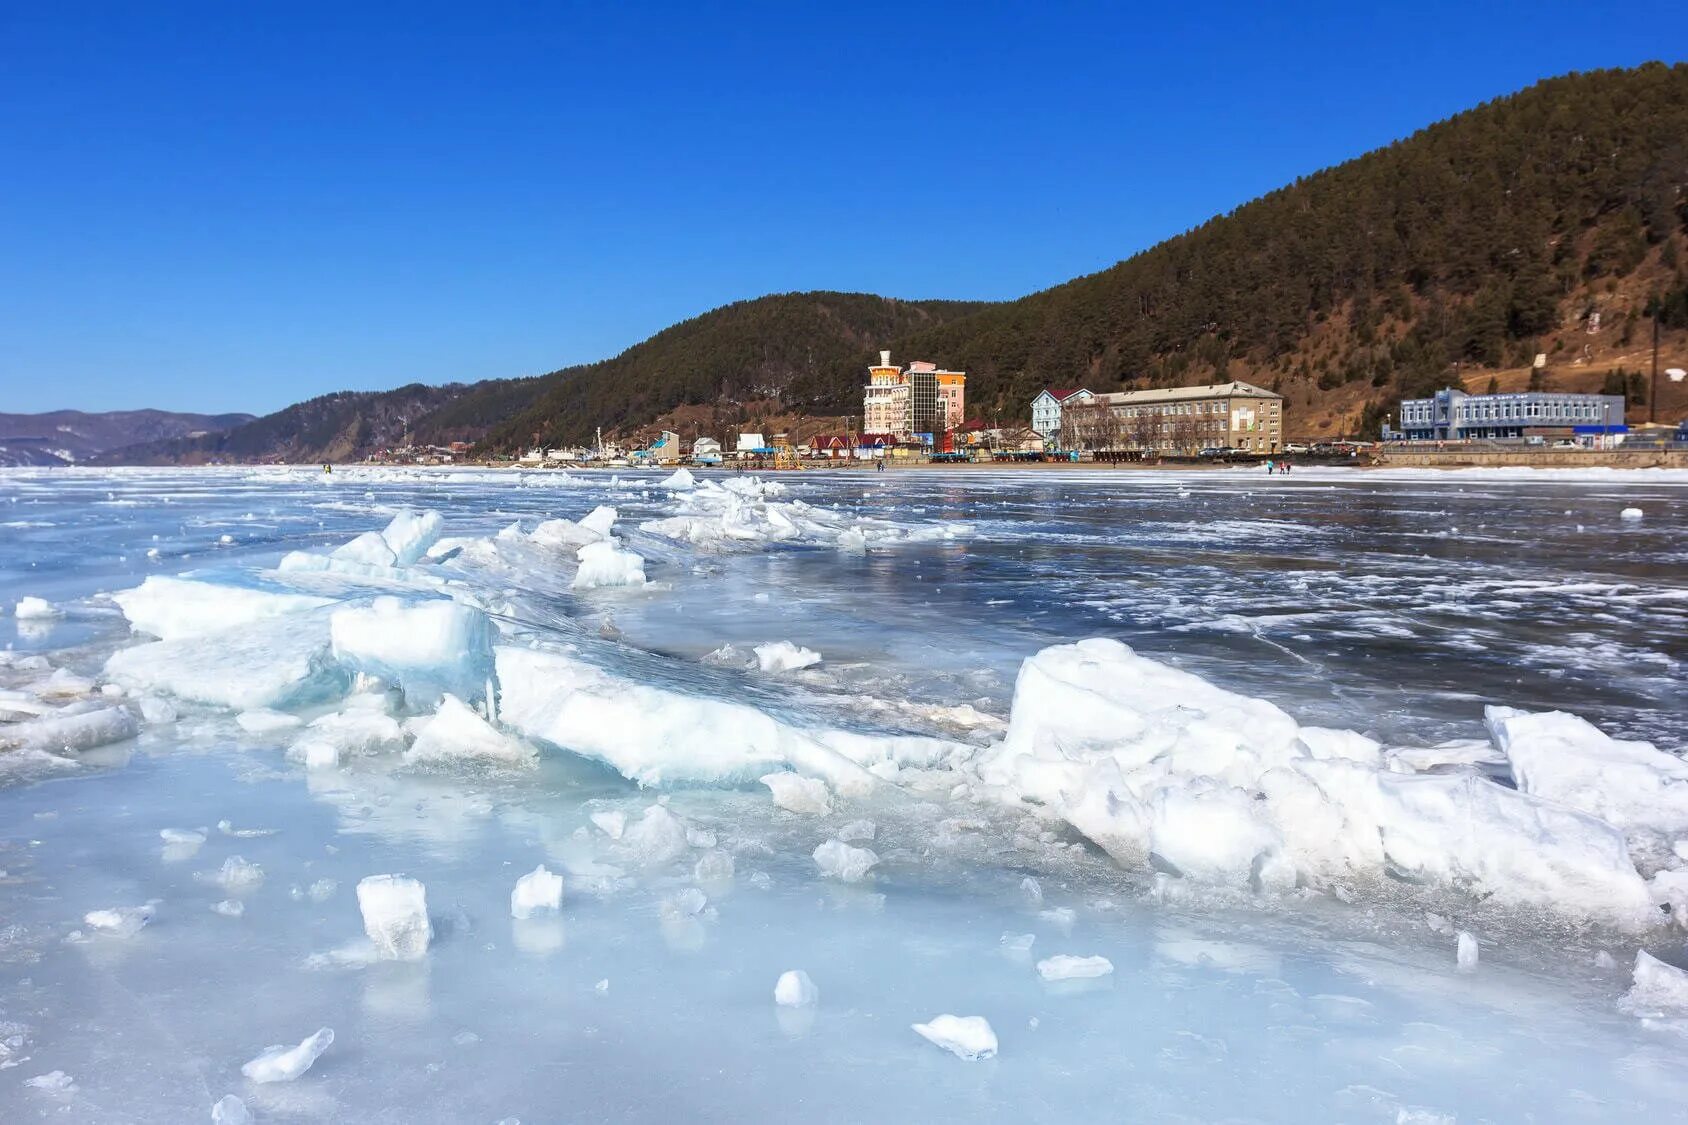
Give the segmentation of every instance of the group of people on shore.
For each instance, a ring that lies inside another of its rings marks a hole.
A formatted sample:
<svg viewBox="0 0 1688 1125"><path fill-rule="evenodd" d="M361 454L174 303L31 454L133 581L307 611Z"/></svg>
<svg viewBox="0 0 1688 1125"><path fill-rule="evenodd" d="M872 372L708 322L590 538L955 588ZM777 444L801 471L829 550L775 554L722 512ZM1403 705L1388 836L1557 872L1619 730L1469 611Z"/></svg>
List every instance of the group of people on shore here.
<svg viewBox="0 0 1688 1125"><path fill-rule="evenodd" d="M1279 458L1275 459L1269 458L1264 462L1266 470L1269 475L1276 473L1289 474L1291 467L1290 462L1286 459Z"/></svg>

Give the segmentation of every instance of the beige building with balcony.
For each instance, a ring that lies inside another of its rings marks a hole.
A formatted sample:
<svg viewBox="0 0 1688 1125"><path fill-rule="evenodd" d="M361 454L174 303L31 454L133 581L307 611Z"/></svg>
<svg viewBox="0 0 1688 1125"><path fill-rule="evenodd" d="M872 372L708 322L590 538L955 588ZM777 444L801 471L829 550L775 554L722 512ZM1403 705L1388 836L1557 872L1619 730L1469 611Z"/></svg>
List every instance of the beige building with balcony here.
<svg viewBox="0 0 1688 1125"><path fill-rule="evenodd" d="M1189 453L1212 447L1230 447L1254 453L1274 453L1282 451L1284 403L1282 395L1241 381L1207 386L1168 388L1095 395L1095 405L1109 414L1104 434L1108 444L1091 448L1137 449L1166 453Z"/></svg>

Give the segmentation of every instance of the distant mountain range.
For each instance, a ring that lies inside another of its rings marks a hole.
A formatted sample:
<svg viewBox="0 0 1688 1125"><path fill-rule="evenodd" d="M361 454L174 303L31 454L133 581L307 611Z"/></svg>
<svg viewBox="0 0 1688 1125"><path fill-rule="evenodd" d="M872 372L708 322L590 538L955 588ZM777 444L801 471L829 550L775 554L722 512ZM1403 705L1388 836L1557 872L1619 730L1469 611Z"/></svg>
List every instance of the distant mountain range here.
<svg viewBox="0 0 1688 1125"><path fill-rule="evenodd" d="M0 414L0 466L55 466L87 462L109 451L145 443L192 438L198 435L227 431L254 421L256 416L244 413L209 415L145 409L96 413L66 410L35 414Z"/></svg>
<svg viewBox="0 0 1688 1125"><path fill-rule="evenodd" d="M228 430L109 451L105 459L147 462L347 459L399 441L474 440L483 452L512 453L529 444L586 443L597 429L626 434L692 408L717 407L711 419L858 415L866 367L880 348L967 371L970 414L1005 421L1025 418L1031 397L1044 385L1085 385L1098 391L1245 379L1285 394L1290 437L1372 430L1399 398L1460 380L1468 387L1597 389L1644 364L1656 319L1669 363L1688 361L1688 64L1639 68L1567 75L1475 108L1374 152L1304 178L1102 271L1009 303L906 301L860 294L802 292L737 302L667 329L612 359L525 379L325 396ZM1688 409L1688 388L1666 386L1668 412ZM1536 354L1548 356L1548 367L1532 374Z"/></svg>

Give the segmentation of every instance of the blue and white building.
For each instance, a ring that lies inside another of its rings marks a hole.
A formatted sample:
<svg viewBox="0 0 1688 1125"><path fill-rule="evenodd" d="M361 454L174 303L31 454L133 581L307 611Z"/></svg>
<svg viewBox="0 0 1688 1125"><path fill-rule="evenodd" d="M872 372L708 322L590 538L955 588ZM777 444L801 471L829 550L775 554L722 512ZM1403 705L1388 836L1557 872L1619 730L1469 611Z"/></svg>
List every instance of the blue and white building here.
<svg viewBox="0 0 1688 1125"><path fill-rule="evenodd" d="M1620 395L1527 391L1512 393L1473 395L1449 387L1428 398L1402 400L1398 429L1385 428L1385 440L1430 441L1455 441L1469 439L1517 439L1568 431L1580 436L1623 434L1626 430L1624 422L1625 398Z"/></svg>

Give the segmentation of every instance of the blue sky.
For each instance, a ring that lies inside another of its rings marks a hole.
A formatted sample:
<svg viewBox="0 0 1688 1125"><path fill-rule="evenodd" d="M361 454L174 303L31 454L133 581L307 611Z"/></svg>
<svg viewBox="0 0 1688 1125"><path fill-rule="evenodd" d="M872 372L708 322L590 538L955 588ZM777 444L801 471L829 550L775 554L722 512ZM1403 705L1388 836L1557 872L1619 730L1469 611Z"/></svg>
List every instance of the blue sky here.
<svg viewBox="0 0 1688 1125"><path fill-rule="evenodd" d="M912 297L1011 298L1094 271L1261 193L1487 99L1564 71L1683 58L1688 39L1677 4L1309 6L1171 5L1140 15L1121 5L730 5L85 3L10 0L0 21L0 410L161 408L265 412L321 392L536 373L611 355L671 323L741 297L821 287Z"/></svg>

